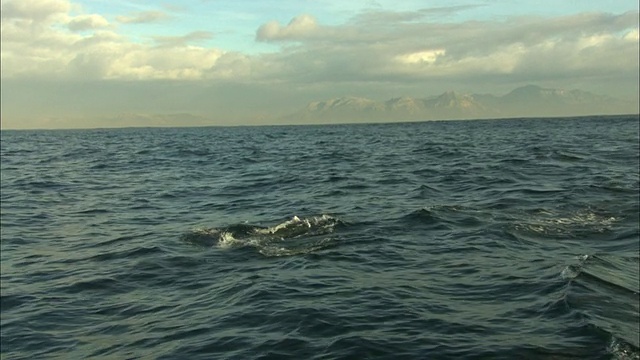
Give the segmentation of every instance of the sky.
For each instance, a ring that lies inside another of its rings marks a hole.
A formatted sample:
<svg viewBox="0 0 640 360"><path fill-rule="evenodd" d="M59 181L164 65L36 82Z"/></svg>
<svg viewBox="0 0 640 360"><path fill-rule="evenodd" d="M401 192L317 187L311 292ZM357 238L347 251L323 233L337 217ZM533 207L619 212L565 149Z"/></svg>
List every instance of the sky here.
<svg viewBox="0 0 640 360"><path fill-rule="evenodd" d="M247 125L266 124L304 107L309 102L345 96L355 96L381 100L401 96L426 97L453 90L464 93L490 93L502 96L517 87L532 84L550 88L577 89L633 101L638 100L639 64L639 8L636 0L464 0L458 1L398 0L253 0L231 1L211 0L153 1L129 0L1 0L1 128L78 128L140 126Z"/></svg>

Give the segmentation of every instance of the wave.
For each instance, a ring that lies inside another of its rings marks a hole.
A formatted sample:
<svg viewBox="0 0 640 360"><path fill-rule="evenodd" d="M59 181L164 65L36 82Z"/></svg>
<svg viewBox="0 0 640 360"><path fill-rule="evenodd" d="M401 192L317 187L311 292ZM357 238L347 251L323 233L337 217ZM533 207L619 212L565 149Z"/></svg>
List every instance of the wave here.
<svg viewBox="0 0 640 360"><path fill-rule="evenodd" d="M247 224L235 224L220 228L204 228L196 229L182 236L182 240L193 244L210 247L227 248L239 248L250 247L255 249L261 254L268 257L288 256L306 254L334 246L339 240L335 237L326 237L326 235L333 233L337 227L345 225L343 221L329 215L324 214L319 216L303 217L294 216L288 220L270 227Z"/></svg>
<svg viewBox="0 0 640 360"><path fill-rule="evenodd" d="M440 229L444 230L456 227L467 228L471 228L480 227L487 224L488 217L490 215L469 207L454 205L434 205L419 209L403 216L401 219L409 223L414 226L428 226L433 230Z"/></svg>
<svg viewBox="0 0 640 360"><path fill-rule="evenodd" d="M620 220L613 216L587 209L567 214L559 214L552 210L538 209L526 222L522 222L515 225L515 230L518 232L527 233L538 236L551 237L571 238L587 236L594 234L603 233L611 230L613 224Z"/></svg>
<svg viewBox="0 0 640 360"><path fill-rule="evenodd" d="M589 325L608 333L611 337L611 344L608 349L616 359L640 359L640 331L638 327L638 319L640 315L639 295L640 291L640 277L637 272L640 261L639 256L618 256L602 254L595 255L582 255L577 257L577 263L565 267L561 273L562 278L568 281L565 297L565 302L571 309L579 312Z"/></svg>

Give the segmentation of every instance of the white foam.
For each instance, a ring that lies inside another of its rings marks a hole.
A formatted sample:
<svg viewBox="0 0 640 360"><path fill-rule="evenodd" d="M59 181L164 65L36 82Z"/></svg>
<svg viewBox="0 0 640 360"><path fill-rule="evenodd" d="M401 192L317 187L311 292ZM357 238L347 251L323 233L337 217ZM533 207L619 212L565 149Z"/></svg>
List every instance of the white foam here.
<svg viewBox="0 0 640 360"><path fill-rule="evenodd" d="M257 233L264 234L275 234L289 230L300 229L300 228L307 229L311 229L315 227L318 227L322 229L326 229L331 228L337 224L337 219L325 214L308 218L301 218L297 216L293 216L290 220L288 220L269 228L256 230Z"/></svg>
<svg viewBox="0 0 640 360"><path fill-rule="evenodd" d="M323 214L323 215L304 218L296 216L279 224L265 228L250 226L249 230L242 228L239 233L234 230L236 226L223 229L203 228L194 229L192 233L212 239L210 243L222 248L254 247L257 251L266 256L288 256L307 253L324 247L324 240L319 241L315 236L330 233L339 222L336 218Z"/></svg>
<svg viewBox="0 0 640 360"><path fill-rule="evenodd" d="M608 352L611 353L613 359L620 360L636 360L640 359L640 352L636 349L612 336L611 340L607 348Z"/></svg>
<svg viewBox="0 0 640 360"><path fill-rule="evenodd" d="M571 235L576 230L576 227L587 227L589 231L602 232L609 230L612 224L619 220L612 216L605 216L597 214L587 209L568 214L565 216L559 216L547 211L544 212L545 216L534 219L530 222L516 225L516 229L521 230L530 231L545 235L554 235L558 236Z"/></svg>
<svg viewBox="0 0 640 360"><path fill-rule="evenodd" d="M590 256L585 254L584 255L580 255L576 257L576 258L582 262L586 261Z"/></svg>
<svg viewBox="0 0 640 360"><path fill-rule="evenodd" d="M585 211L583 212L578 212L567 217L561 217L554 219L550 219L546 222L564 225L594 225L609 226L617 220L615 217L611 217L601 216L596 214L592 212Z"/></svg>
<svg viewBox="0 0 640 360"><path fill-rule="evenodd" d="M574 258L578 260L578 264L574 265L569 265L564 268L560 274L562 279L570 280L576 278L579 274L585 261L591 256L584 254L583 255L579 255Z"/></svg>
<svg viewBox="0 0 640 360"><path fill-rule="evenodd" d="M222 248L227 248L232 247L237 244L238 244L239 240L233 237L233 234L229 232L222 232L219 237L218 246Z"/></svg>
<svg viewBox="0 0 640 360"><path fill-rule="evenodd" d="M561 278L567 280L573 279L578 276L579 272L578 270L573 267L574 266L569 265L564 268L561 273Z"/></svg>
<svg viewBox="0 0 640 360"><path fill-rule="evenodd" d="M297 216L293 216L293 218L292 219L279 224L273 227L268 228L260 232L266 232L272 234L273 234L281 230L286 229L292 226L293 225L302 224L300 223L307 225L305 226L311 227L311 225L307 219L302 220Z"/></svg>

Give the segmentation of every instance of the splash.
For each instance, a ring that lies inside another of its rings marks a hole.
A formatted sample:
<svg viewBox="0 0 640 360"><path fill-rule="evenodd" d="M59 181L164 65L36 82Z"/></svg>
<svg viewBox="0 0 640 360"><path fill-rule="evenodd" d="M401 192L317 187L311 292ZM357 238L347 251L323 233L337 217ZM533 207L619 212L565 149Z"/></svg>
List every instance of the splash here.
<svg viewBox="0 0 640 360"><path fill-rule="evenodd" d="M583 265L590 256L585 254L574 257L579 262L576 264L568 265L562 270L561 274L561 278L567 280L571 280L577 277L580 273L581 269Z"/></svg>
<svg viewBox="0 0 640 360"><path fill-rule="evenodd" d="M326 237L335 231L336 227L345 224L338 219L329 215L323 215L304 218L294 216L288 220L270 227L246 224L236 224L221 228L203 228L194 230L184 235L183 240L187 242L202 246L224 248L239 248L248 247L256 249L260 254L270 257L277 256L288 256L311 253L332 246L337 242L337 237Z"/></svg>

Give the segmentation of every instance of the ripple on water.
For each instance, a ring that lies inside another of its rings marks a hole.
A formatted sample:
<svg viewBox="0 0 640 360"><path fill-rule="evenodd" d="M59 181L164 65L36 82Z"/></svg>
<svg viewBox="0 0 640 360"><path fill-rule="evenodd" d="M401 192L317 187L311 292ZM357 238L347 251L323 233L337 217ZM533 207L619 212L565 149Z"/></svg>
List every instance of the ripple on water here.
<svg viewBox="0 0 640 360"><path fill-rule="evenodd" d="M0 277L1 359L51 358L328 359L346 358L638 359L638 209L638 117L605 118L553 119L293 127L95 130L2 132Z"/></svg>

